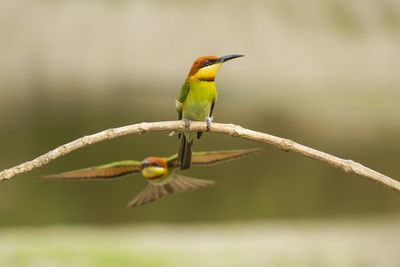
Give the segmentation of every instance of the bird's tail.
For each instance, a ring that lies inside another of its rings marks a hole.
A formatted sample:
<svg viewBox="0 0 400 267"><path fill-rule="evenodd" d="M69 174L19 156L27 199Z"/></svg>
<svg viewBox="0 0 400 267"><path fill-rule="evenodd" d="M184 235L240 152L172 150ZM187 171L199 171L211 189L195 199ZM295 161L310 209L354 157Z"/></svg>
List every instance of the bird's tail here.
<svg viewBox="0 0 400 267"><path fill-rule="evenodd" d="M214 181L198 179L175 175L172 180L168 183L163 185L157 185L149 183L143 191L134 199L126 206L133 207L140 206L146 204L175 193L191 191L207 187L212 185L215 183Z"/></svg>
<svg viewBox="0 0 400 267"><path fill-rule="evenodd" d="M185 134L183 134L181 139L181 143L178 155L178 159L180 163L180 168L182 169L186 169L190 168L192 155L192 149L193 139L189 142L188 142Z"/></svg>

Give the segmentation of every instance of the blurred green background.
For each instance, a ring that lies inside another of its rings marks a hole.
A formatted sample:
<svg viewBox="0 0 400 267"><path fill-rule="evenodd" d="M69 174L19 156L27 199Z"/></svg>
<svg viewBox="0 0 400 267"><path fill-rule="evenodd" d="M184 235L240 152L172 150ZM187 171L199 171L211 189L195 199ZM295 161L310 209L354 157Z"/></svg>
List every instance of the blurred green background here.
<svg viewBox="0 0 400 267"><path fill-rule="evenodd" d="M246 54L243 58L225 64L218 75L219 101L215 110L215 121L239 124L245 127L292 139L308 146L359 162L394 178L400 178L400 104L400 0L346 1L342 0L160 1L65 1L23 1L1 0L0 8L0 169L11 167L79 137L106 129L140 122L176 119L174 101L193 60L200 55ZM260 246L273 246L280 238L305 250L293 254L288 250L276 248L276 261L263 261L268 255L259 253L257 262L245 257L238 263L265 266L331 266L396 266L400 250L392 237L400 234L392 222L399 222L400 195L364 179L348 175L321 163L269 147L264 154L212 167L190 169L185 175L219 181L215 187L191 193L178 195L135 209L126 209L125 204L144 188L145 182L139 175L112 181L84 182L40 181L37 176L125 159L141 159L150 155L167 156L176 153L179 143L176 137L168 137L168 133L153 133L140 136L128 136L99 144L74 152L39 169L0 184L0 247L10 248L9 253L0 254L0 260L11 266L43 266L38 253L53 265L112 266L116 264L138 264L154 266L196 265L190 261L147 261L151 256L140 257L127 251L136 250L136 245L125 247L126 253L120 257L111 252L118 249L119 235L140 233L140 240L153 240L167 246L168 238L157 239L153 234L154 227L180 240L182 253L202 250L200 230L211 236L228 228L213 244L222 248L232 240L237 250L203 254L220 259L201 266L232 265L225 254L243 255L254 248L242 240L241 233L245 228ZM89 234L87 244L104 243L105 247L88 251L93 258L81 261L82 248L70 240L62 248L66 251L47 254L28 245L31 236L36 244L50 245L53 235L80 239L82 231ZM215 134L206 134L195 146L195 150L213 150L257 147L261 144ZM335 246L353 247L352 239L373 243L386 252L384 259L349 253L342 262L335 257ZM323 240L307 247L310 235L326 235L344 239L325 248ZM262 239L263 233L272 231L276 239ZM335 229L337 220L344 224L348 232ZM146 251L164 251L161 244L156 250L153 246L144 247ZM179 233L179 227L194 231L193 235ZM321 222L321 230L314 232L312 224ZM373 231L362 223L372 220ZM111 251L108 259L95 256ZM184 246L188 239L194 246ZM375 236L389 239L376 241ZM291 226L279 228L282 223Z"/></svg>

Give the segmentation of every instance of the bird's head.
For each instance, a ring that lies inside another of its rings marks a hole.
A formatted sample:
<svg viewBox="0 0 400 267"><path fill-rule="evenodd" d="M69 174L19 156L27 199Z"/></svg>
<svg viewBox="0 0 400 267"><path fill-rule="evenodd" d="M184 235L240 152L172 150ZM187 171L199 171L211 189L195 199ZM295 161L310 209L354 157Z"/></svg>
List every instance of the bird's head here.
<svg viewBox="0 0 400 267"><path fill-rule="evenodd" d="M167 164L167 160L165 158L157 157L148 157L141 162L142 168L142 175L147 179L157 179L169 174L169 169Z"/></svg>
<svg viewBox="0 0 400 267"><path fill-rule="evenodd" d="M222 57L212 56L203 56L195 60L192 65L191 69L188 75L188 79L200 80L207 81L214 81L218 71L222 64L225 62L235 58L241 57L244 55L227 55Z"/></svg>

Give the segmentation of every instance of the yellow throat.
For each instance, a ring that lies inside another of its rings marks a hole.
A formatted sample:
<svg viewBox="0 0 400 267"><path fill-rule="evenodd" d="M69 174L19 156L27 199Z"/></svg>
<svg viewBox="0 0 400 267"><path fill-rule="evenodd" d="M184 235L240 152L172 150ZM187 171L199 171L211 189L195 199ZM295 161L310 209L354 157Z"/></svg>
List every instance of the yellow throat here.
<svg viewBox="0 0 400 267"><path fill-rule="evenodd" d="M201 68L193 75L188 79L204 80L209 81L213 81L220 67L221 67L222 63L218 63L205 67Z"/></svg>

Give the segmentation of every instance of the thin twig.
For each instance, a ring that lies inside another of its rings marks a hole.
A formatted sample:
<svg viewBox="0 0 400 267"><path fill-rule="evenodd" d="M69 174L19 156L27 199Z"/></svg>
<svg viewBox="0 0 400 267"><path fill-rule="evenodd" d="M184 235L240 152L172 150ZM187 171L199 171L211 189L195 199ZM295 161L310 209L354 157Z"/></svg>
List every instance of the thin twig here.
<svg viewBox="0 0 400 267"><path fill-rule="evenodd" d="M212 122L210 132L225 134L272 145L280 149L293 152L322 162L351 174L369 179L393 189L400 192L400 182L364 166L351 160L342 159L326 153L297 143L291 140L243 128L243 127L231 124L213 123ZM164 131L181 131L185 130L185 124L181 121L167 121L163 122L142 123L116 128L110 129L94 134L82 137L48 152L32 160L6 170L0 171L0 181L9 179L16 175L21 174L42 166L60 157L80 148L111 139L130 134L140 134L149 132ZM190 130L195 131L206 131L206 124L202 122L191 122Z"/></svg>

